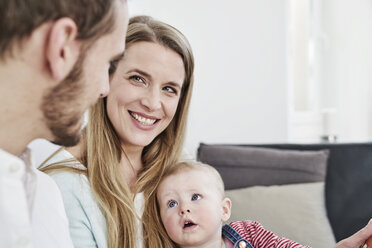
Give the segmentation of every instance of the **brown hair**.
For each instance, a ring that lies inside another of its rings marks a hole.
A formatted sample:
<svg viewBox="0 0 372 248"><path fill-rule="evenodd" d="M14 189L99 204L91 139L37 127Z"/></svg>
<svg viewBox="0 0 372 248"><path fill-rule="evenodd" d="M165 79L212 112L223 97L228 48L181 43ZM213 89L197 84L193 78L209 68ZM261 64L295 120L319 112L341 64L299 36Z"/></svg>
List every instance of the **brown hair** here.
<svg viewBox="0 0 372 248"><path fill-rule="evenodd" d="M0 0L0 59L5 59L6 55L11 55L15 45L21 45L22 41L37 28L44 23L57 20L63 17L71 18L76 24L78 28L78 40L94 40L104 35L109 33L113 30L114 22L114 2L117 0L24 0L20 1L10 0Z"/></svg>
<svg viewBox="0 0 372 248"><path fill-rule="evenodd" d="M157 199L157 192L160 182L155 189L155 193L150 196L148 200L145 208L144 213L148 218L146 223L151 230L149 237L144 237L147 242L147 247L151 247L158 248L171 248L178 247L169 237L162 222L160 215L160 208ZM224 183L218 171L213 167L207 164L195 161L183 161L168 167L164 173L161 181L172 175L176 175L183 172L193 170L197 170L206 172L212 176L216 179L216 190L219 190L223 199L224 197Z"/></svg>
<svg viewBox="0 0 372 248"><path fill-rule="evenodd" d="M133 197L126 180L123 176L120 162L122 158L123 152L119 137L108 117L106 106L106 99L101 99L90 109L89 120L83 139L85 146L79 161L88 168L86 173L94 194L106 219L108 238L109 242L108 247L112 248L123 247L135 247L135 242L137 230L137 217L134 206ZM194 60L191 48L187 40L180 31L169 25L147 16L138 16L130 19L127 34L126 43L127 47L141 41L158 43L176 52L182 57L185 70L185 75L180 98L175 115L168 127L143 149L142 156L143 168L136 183L136 192L144 192L145 202L152 195L164 172L168 166L177 162L181 154L186 128L186 123L193 84L193 78ZM144 215L142 219L144 224L144 233L145 247L150 247L148 241L154 231L146 223L150 216ZM63 164L71 165L72 161L63 161L56 164L52 164L43 170L49 172L54 169L60 169Z"/></svg>

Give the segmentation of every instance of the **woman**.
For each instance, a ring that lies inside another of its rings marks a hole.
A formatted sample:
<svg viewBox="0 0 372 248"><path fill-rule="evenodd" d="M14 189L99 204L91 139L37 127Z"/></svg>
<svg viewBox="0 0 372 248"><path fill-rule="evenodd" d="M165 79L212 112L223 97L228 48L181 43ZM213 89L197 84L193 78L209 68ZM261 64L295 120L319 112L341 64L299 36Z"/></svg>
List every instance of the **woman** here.
<svg viewBox="0 0 372 248"><path fill-rule="evenodd" d="M194 64L191 49L185 37L173 27L145 16L130 18L126 42L127 48L125 58L110 66L111 82L111 92L105 99L101 99L90 111L89 122L84 132L82 143L75 147L59 149L43 163L42 170L51 174L61 190L70 224L70 231L75 247L141 247L141 230L138 230L138 217L142 212L143 202L149 198L158 184L166 167L178 160L184 138L188 108L192 89ZM337 248L355 248L362 244L372 232L372 221L367 226L353 236L338 243ZM146 245L150 246L151 242L164 242L149 225L149 216L144 215L143 220ZM181 58L183 73L182 86L177 77L168 78L170 72L179 71L175 74L180 76L179 67L171 67L180 63L177 56ZM168 54L173 55L168 62L163 64L156 60ZM167 106L159 106L164 104L165 97ZM146 60L134 60L141 57ZM176 100L172 98L176 91ZM168 107L163 111L159 111L163 107Z"/></svg>
<svg viewBox="0 0 372 248"><path fill-rule="evenodd" d="M142 247L142 231L138 216L142 215L143 203L153 192L167 166L177 161L180 155L185 133L187 114L192 91L194 60L190 46L186 38L177 30L171 26L146 16L138 16L130 19L127 33L125 58L110 66L111 82L111 90L108 96L91 108L88 125L84 131L82 142L76 147L59 149L42 164L42 170L50 174L60 187L70 224L70 231L75 247Z"/></svg>

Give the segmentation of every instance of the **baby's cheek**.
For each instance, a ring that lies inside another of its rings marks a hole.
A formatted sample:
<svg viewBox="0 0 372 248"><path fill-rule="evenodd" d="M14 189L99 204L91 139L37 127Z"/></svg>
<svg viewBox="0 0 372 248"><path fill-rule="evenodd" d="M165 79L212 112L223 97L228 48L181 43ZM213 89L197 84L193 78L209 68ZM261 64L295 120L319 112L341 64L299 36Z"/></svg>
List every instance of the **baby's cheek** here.
<svg viewBox="0 0 372 248"><path fill-rule="evenodd" d="M163 219L163 224L169 237L174 241L177 240L177 222L174 218L170 217L167 217Z"/></svg>

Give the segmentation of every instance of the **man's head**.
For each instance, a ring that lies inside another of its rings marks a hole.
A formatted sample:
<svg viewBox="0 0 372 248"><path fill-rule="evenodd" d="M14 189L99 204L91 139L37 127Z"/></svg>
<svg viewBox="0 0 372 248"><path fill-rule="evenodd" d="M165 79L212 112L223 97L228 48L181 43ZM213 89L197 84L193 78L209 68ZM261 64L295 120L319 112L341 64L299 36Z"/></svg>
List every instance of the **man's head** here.
<svg viewBox="0 0 372 248"><path fill-rule="evenodd" d="M115 21L114 7L116 0L25 0L19 1L13 0L0 0L0 58L4 60L7 56L11 56L14 48L21 45L33 31L43 24L49 22L53 22L63 18L69 18L74 21L77 27L78 33L76 38L83 41L91 40L92 41L112 31Z"/></svg>
<svg viewBox="0 0 372 248"><path fill-rule="evenodd" d="M119 59L123 54L125 46L125 37L128 21L126 1L122 0L44 0L26 0L20 1L10 0L0 0L0 61L4 64L18 62L19 72L32 71L33 78L23 79L33 83L35 88L39 88L41 97L39 105L42 115L40 136L60 145L70 146L76 144L79 140L84 111L94 104L98 98L106 96L109 89L109 71L111 63ZM35 56L34 61L31 55Z"/></svg>

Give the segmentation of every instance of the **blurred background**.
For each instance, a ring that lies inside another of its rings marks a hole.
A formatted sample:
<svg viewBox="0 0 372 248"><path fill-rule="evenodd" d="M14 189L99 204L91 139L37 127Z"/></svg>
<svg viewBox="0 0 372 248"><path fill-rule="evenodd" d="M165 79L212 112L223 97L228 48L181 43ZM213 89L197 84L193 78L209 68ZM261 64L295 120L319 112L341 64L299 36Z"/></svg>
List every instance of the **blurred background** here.
<svg viewBox="0 0 372 248"><path fill-rule="evenodd" d="M130 15L146 14L173 25L186 35L192 46L195 58L195 81L189 118L185 152L191 157L195 157L197 148L200 142L233 144L240 143L316 143L327 141L350 142L372 141L372 1L368 0L179 0L128 0ZM29 145L34 152L37 165L58 147L44 140L36 140Z"/></svg>

